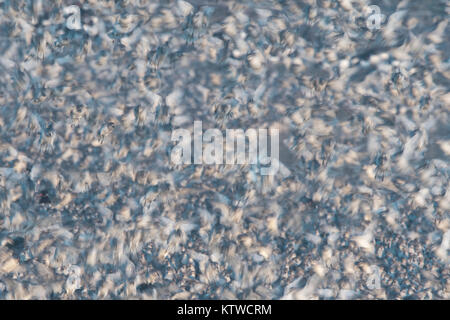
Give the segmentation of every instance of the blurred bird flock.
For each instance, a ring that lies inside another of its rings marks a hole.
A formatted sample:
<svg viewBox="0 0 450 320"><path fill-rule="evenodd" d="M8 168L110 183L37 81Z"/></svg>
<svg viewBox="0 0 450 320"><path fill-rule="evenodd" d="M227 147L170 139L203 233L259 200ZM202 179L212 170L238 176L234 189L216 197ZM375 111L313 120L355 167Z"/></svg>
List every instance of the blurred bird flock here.
<svg viewBox="0 0 450 320"><path fill-rule="evenodd" d="M88 0L84 1L0 0L0 299L445 299L449 299L450 199L449 171L450 143L449 1L315 0L205 1ZM278 128L280 132L280 171L275 176L260 176L256 165L171 165L171 131L176 128L191 128L194 120L203 121L204 128ZM376 4L385 17L379 28L368 28L366 8ZM377 270L379 286L372 286L373 270Z"/></svg>

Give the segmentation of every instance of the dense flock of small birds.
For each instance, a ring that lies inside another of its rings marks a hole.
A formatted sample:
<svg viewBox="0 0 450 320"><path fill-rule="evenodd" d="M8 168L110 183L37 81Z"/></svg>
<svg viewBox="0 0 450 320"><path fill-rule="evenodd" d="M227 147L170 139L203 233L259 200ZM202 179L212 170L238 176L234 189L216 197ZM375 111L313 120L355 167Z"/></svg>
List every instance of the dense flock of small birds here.
<svg viewBox="0 0 450 320"><path fill-rule="evenodd" d="M0 275L0 299L450 299L449 265L450 235L450 87L449 2L444 0L260 0L228 1L194 0L181 1L111 0L1 0L0 5ZM191 129L195 120L203 121L203 128L278 128L280 132L280 170L273 176L260 176L258 165L174 165L170 162L172 129ZM368 28L368 5L378 5L383 16L379 29ZM78 28L70 28L69 19L77 19L64 10L73 4L80 9Z"/></svg>

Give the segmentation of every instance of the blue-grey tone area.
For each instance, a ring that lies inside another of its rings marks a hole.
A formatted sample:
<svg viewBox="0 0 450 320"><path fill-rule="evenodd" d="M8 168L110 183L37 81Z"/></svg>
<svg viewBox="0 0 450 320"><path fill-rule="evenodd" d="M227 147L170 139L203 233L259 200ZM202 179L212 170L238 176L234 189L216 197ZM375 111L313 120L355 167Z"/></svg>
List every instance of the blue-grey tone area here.
<svg viewBox="0 0 450 320"><path fill-rule="evenodd" d="M190 0L182 1L116 0L0 0L0 299L450 299L449 265L450 233L450 49L449 2L445 0L248 0L236 1ZM261 175L261 164L174 164L171 160L173 129L192 130L194 121L202 121L203 129L279 129L279 170L273 175Z"/></svg>

